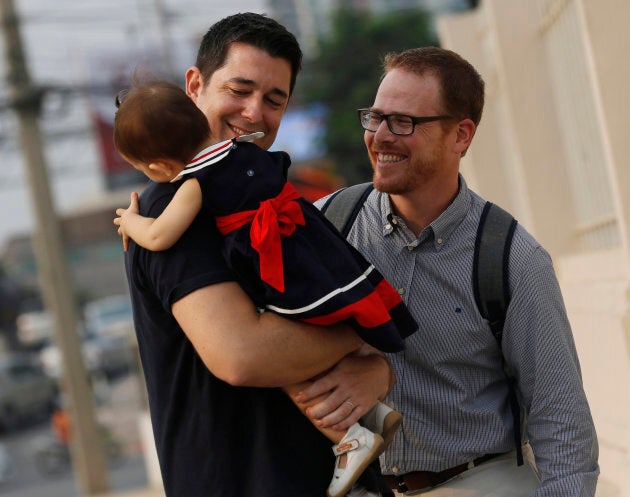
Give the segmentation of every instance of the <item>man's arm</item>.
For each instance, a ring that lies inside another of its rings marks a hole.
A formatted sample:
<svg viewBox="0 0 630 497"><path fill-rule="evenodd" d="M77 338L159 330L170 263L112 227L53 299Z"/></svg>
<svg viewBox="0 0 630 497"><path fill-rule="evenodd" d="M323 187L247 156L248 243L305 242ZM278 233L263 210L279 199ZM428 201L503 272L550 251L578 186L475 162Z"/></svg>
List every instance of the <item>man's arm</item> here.
<svg viewBox="0 0 630 497"><path fill-rule="evenodd" d="M172 306L173 314L206 365L214 375L232 385L238 386L277 387L304 381L330 368L341 359L361 346L362 342L350 327L340 325L327 328L314 326L282 318L270 312L259 313L248 296L235 282L224 282L201 288L176 301Z"/></svg>
<svg viewBox="0 0 630 497"><path fill-rule="evenodd" d="M578 357L563 300L550 257L541 247L523 262L514 288L503 338L505 359L517 373L518 386L527 416L527 434L534 453L542 487L534 495L574 496L594 496L598 473L598 442L586 395L583 387Z"/></svg>

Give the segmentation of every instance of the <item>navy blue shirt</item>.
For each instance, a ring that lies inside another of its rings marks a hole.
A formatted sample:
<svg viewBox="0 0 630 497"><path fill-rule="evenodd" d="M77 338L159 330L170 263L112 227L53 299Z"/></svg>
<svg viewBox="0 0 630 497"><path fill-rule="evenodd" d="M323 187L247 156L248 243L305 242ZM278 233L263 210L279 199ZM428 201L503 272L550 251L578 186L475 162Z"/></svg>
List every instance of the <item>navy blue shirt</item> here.
<svg viewBox="0 0 630 497"><path fill-rule="evenodd" d="M318 432L280 389L234 387L211 375L170 312L173 303L196 289L234 279L220 253L221 238L212 219L201 214L172 248L161 252L150 252L131 242L125 259L140 353L145 374L152 422L166 494L171 497L253 496L260 497L323 497L332 476L334 463L330 441ZM140 213L157 218L171 199L178 185L151 183L140 198Z"/></svg>

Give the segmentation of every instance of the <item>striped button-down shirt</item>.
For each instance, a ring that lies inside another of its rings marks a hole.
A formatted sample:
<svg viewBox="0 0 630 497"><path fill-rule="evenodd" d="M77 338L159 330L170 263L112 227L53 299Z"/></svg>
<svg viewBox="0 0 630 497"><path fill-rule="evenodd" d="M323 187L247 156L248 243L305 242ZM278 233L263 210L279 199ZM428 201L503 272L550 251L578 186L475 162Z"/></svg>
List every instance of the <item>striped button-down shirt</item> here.
<svg viewBox="0 0 630 497"><path fill-rule="evenodd" d="M398 290L419 324L419 330L408 339L405 352L388 355L396 371L397 382L388 399L404 416L403 426L381 460L383 472L402 474L418 470L439 471L470 461L484 454L505 452L513 449L513 424L501 354L495 338L477 309L472 287L473 254L477 228L485 201L469 189L460 175L460 192L448 208L417 237L393 213L388 195L373 190L362 208L347 238L370 260ZM526 424L525 434L533 448L542 483L535 496L594 496L598 471L598 446L593 422L583 388L578 358L559 287L549 255L520 224L513 239L509 266L511 297L503 334L503 355L518 379L518 392Z"/></svg>

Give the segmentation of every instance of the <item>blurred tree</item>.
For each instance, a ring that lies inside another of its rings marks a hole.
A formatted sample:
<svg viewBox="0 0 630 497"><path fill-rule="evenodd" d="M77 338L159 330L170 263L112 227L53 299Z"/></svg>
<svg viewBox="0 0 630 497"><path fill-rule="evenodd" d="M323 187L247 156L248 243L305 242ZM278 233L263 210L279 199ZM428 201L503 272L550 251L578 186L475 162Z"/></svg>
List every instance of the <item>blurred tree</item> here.
<svg viewBox="0 0 630 497"><path fill-rule="evenodd" d="M379 15L360 10L342 8L333 14L332 27L326 37L319 40L318 54L314 59L305 61L300 83L297 87L296 100L301 103L323 103L328 110L325 120L325 130L322 144L330 158L336 166L336 172L349 184L370 180L372 174L363 140L363 130L359 127L356 108L370 106L373 102L382 69L381 62L386 53L419 46L434 45L438 43L431 26L431 17L423 10L401 10Z"/></svg>

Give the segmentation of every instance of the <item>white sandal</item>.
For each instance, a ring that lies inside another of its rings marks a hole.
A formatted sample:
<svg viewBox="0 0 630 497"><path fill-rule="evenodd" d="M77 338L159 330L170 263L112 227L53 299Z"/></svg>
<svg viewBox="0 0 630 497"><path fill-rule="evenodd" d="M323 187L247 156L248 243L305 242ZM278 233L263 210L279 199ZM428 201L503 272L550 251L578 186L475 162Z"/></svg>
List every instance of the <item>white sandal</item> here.
<svg viewBox="0 0 630 497"><path fill-rule="evenodd" d="M376 405L361 418L361 424L371 431L379 434L383 437L385 445L384 450L389 446L393 439L396 432L402 423L403 419L403 415L399 412L392 409L387 405L379 401Z"/></svg>
<svg viewBox="0 0 630 497"><path fill-rule="evenodd" d="M343 497L350 489L363 472L369 465L373 461L384 451L385 447L383 437L370 431L356 422L348 430L340 443L333 447L333 451L336 457L335 467L333 477L327 491L327 497ZM339 467L340 459L343 454L347 455L345 467L343 468Z"/></svg>

